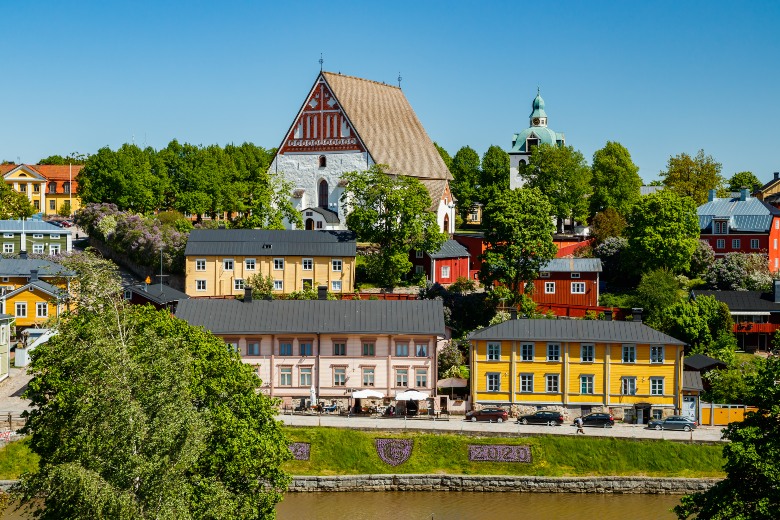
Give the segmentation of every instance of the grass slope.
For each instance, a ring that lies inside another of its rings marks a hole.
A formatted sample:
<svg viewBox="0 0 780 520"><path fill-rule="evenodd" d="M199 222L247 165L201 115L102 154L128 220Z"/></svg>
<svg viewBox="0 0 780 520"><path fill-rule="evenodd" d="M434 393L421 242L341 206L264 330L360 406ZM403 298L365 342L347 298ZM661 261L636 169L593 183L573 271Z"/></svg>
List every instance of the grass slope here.
<svg viewBox="0 0 780 520"><path fill-rule="evenodd" d="M416 433L396 434L329 428L287 428L286 432L291 441L311 443L310 461L288 461L283 468L294 475L328 475L406 473L482 475L591 476L611 476L626 475L664 477L724 477L722 446L677 443L666 441L644 441L566 436L484 438L447 434L426 434ZM531 446L533 463L505 463L469 462L467 444L515 444ZM377 455L374 443L375 438L414 438L413 452L406 462L394 467L385 464Z"/></svg>
<svg viewBox="0 0 780 520"><path fill-rule="evenodd" d="M29 448L28 443L22 440L9 443L0 450L0 480L10 480L17 479L22 473L34 470L37 466L39 458Z"/></svg>

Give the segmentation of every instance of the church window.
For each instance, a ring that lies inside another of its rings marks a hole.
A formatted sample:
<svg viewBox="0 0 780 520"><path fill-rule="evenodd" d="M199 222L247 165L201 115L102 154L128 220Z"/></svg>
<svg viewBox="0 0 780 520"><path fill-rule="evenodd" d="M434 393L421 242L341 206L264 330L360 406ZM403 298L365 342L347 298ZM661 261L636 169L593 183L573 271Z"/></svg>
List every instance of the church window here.
<svg viewBox="0 0 780 520"><path fill-rule="evenodd" d="M319 207L326 209L328 208L328 185L327 181L323 179L319 184L319 190L318 197ZM325 157L321 155L320 162L320 167L324 166Z"/></svg>
<svg viewBox="0 0 780 520"><path fill-rule="evenodd" d="M326 158L324 155L320 155L322 156L319 156L319 167L322 168L326 167L327 163Z"/></svg>
<svg viewBox="0 0 780 520"><path fill-rule="evenodd" d="M307 116L306 134L306 138L309 139L312 137L311 133L312 123L312 119L310 115L308 118Z"/></svg>
<svg viewBox="0 0 780 520"><path fill-rule="evenodd" d="M535 137L530 137L527 139L527 143L526 150L530 152L533 148L538 146L539 144L539 139Z"/></svg>

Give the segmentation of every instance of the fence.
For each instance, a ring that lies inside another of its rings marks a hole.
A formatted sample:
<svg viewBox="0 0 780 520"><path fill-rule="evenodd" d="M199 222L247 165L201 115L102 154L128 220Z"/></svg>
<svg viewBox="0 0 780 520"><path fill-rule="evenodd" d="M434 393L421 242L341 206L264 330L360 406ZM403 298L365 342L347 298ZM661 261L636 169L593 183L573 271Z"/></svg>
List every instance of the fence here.
<svg viewBox="0 0 780 520"><path fill-rule="evenodd" d="M701 418L701 425L724 426L731 422L739 422L743 421L747 412L756 411L758 408L743 405L727 404L717 404L700 402Z"/></svg>
<svg viewBox="0 0 780 520"><path fill-rule="evenodd" d="M567 304L541 303L543 304L537 304L537 311L543 313L550 311L557 316L576 318L584 318L588 312L592 311L598 314L607 310L613 311L613 320L622 320L631 315L631 309L614 308L610 307L577 305Z"/></svg>

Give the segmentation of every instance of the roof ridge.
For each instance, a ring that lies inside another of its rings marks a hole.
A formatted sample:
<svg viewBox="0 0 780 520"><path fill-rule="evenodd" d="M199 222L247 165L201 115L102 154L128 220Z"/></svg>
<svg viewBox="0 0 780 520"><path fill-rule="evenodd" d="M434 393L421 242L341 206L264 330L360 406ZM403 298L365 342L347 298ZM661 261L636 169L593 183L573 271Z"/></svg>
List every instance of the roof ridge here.
<svg viewBox="0 0 780 520"><path fill-rule="evenodd" d="M327 71L322 71L322 74L328 74L336 76L368 82L373 83L378 85L393 88L402 91L402 89L398 86L396 86L382 82L377 81L350 75L349 75Z"/></svg>

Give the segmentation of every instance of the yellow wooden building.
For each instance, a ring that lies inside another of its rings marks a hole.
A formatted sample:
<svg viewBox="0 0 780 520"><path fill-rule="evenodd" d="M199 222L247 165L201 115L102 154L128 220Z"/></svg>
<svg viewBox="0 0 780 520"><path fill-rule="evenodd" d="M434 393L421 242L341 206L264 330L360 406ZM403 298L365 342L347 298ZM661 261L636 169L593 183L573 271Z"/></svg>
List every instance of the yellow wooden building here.
<svg viewBox="0 0 780 520"><path fill-rule="evenodd" d="M191 297L218 297L242 295L248 278L254 275L271 276L274 293L283 294L325 286L334 294L350 293L354 291L356 244L354 233L346 231L258 230L237 230L218 229L214 230L192 230L185 251L185 293Z"/></svg>
<svg viewBox="0 0 780 520"><path fill-rule="evenodd" d="M684 343L637 321L540 320L515 319L474 332L470 337L471 350L472 402L484 405L522 405L539 408L553 408L578 414L599 410L608 410L627 419L647 422L648 418L659 417L681 412L682 403L683 367L682 360Z"/></svg>
<svg viewBox="0 0 780 520"><path fill-rule="evenodd" d="M51 318L59 316L65 309L65 300L69 287L69 280L75 275L58 264L46 260L26 258L26 255L19 258L0 258L0 312L14 316L16 326L21 328L42 325Z"/></svg>
<svg viewBox="0 0 780 520"><path fill-rule="evenodd" d="M76 177L84 165L26 165L5 164L0 166L0 172L3 176L4 181L16 191L26 195L36 211L48 216L58 215L59 212L68 213L67 208L69 205L71 214L80 208L80 203L77 193L77 186Z"/></svg>

